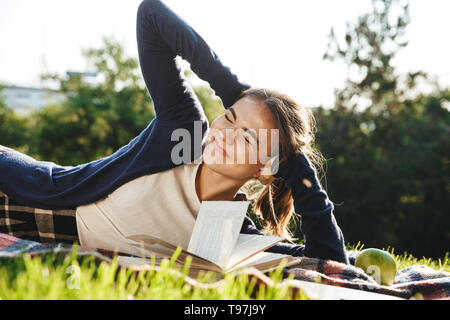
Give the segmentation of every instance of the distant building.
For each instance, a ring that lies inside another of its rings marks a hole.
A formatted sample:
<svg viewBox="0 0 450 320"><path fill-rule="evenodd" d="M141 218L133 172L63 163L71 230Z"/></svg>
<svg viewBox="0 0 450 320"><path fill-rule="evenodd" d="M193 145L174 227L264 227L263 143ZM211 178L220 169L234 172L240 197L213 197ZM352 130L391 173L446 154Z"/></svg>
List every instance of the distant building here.
<svg viewBox="0 0 450 320"><path fill-rule="evenodd" d="M0 93L5 99L6 105L10 108L21 114L25 114L30 111L40 109L47 105L61 103L66 100L66 96L57 90L42 88L29 87L10 85L2 85L0 88L3 88ZM91 72L84 72L66 71L66 77L78 76L82 77L85 84L92 85L97 85L98 83L97 73Z"/></svg>
<svg viewBox="0 0 450 320"><path fill-rule="evenodd" d="M15 86L10 86L6 85L8 86L3 86L1 93L5 99L5 102L8 107L21 114L25 114L29 111L38 109L42 108L47 105L51 104L60 103L66 100L65 95L55 90L48 89L44 88L38 88Z"/></svg>

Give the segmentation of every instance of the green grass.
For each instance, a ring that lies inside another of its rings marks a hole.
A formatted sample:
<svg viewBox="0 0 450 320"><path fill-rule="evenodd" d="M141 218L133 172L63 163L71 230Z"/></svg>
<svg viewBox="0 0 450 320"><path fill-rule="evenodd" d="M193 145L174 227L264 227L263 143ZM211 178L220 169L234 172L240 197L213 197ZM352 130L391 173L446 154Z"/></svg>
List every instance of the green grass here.
<svg viewBox="0 0 450 320"><path fill-rule="evenodd" d="M182 269L177 269L178 273L174 273L173 259L177 254L170 260L166 260L158 271L150 270L135 272L118 267L116 258L112 263L99 262L92 257L87 257L79 261L75 254L64 256L49 254L42 257L32 257L28 253L17 259L0 258L0 299L81 299L86 300L95 299L119 299L123 300L130 299L200 299L204 300L227 299L254 299L275 300L292 299L292 288L288 286L279 286L281 279L281 267L271 273L270 278L274 281L274 286L257 286L254 278L250 278L246 275L228 274L218 286L211 288L202 288L192 285L184 280L183 276L188 273L189 263ZM387 249L393 255L397 262L399 270L415 264L423 264L438 270L450 271L450 266L448 254L442 259L435 260L423 258L417 259L406 253L400 255L394 254L393 249ZM213 274L207 273L199 276L198 281L206 283L212 280ZM308 299L302 292L298 290L294 299ZM358 243L356 246L348 246L347 250L361 250L363 246Z"/></svg>

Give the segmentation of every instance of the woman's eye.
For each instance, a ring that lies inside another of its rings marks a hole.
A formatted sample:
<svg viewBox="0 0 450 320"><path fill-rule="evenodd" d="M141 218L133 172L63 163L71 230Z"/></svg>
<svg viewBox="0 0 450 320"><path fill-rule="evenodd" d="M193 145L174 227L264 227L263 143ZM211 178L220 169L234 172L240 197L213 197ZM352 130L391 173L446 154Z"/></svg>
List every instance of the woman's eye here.
<svg viewBox="0 0 450 320"><path fill-rule="evenodd" d="M248 138L247 139L247 135L246 137L242 132L241 134L244 138L248 144L251 144Z"/></svg>
<svg viewBox="0 0 450 320"><path fill-rule="evenodd" d="M231 123L233 123L228 117L226 114L224 116L226 120L230 122ZM245 135L244 138L248 144L251 144L247 137Z"/></svg>

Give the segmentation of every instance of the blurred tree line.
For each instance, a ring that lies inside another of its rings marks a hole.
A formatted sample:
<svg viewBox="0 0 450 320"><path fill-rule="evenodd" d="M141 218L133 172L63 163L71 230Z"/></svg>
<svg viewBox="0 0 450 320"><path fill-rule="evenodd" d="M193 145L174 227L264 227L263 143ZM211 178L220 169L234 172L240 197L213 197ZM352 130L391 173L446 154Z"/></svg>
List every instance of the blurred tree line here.
<svg viewBox="0 0 450 320"><path fill-rule="evenodd" d="M317 145L327 159L327 191L336 208L335 212L346 241L354 243L361 241L367 247L394 247L397 252L409 251L417 255L441 257L450 249L450 220L449 214L450 200L449 164L450 154L450 112L446 106L450 100L450 90L441 88L430 76L420 70L405 74L398 74L391 63L398 51L407 45L405 33L409 21L409 5L393 0L374 0L372 12L359 17L355 24L347 23L347 30L341 40L331 28L328 49L323 58L333 61L340 59L348 66L349 75L344 87L335 91L335 106L330 109L319 107L314 110L317 122ZM423 93L422 87L426 84L433 89L428 93Z"/></svg>
<svg viewBox="0 0 450 320"><path fill-rule="evenodd" d="M393 248L398 252L408 251L418 256L441 257L449 250L450 238L449 198L450 118L449 106L450 90L439 86L430 76L420 70L405 74L398 74L392 64L392 60L400 49L406 46L405 33L409 20L409 6L394 0L373 0L372 12L360 16L355 23L347 23L347 31L341 40L331 28L328 48L323 59L344 61L349 69L349 76L343 88L335 91L335 105L331 108L317 107L313 109L317 123L316 144L327 160L325 165L327 169L321 180L330 198L335 204L335 216L344 234L346 242L355 244L360 240L366 247ZM137 59L125 57L123 49L116 40L105 38L103 48L83 50L84 56L97 73L100 80L94 84L87 82L81 75L73 74L62 77L54 74L43 75L43 80L56 82L67 98L67 102L57 105L50 105L25 117L16 114L4 104L0 94L0 143L39 159L65 165L77 165L109 155L139 134L154 117L153 105L141 77ZM224 111L222 104L208 86L193 86L210 122ZM421 88L425 83L434 89L425 94ZM295 235L302 238L297 225ZM189 78L193 74L188 71L184 74Z"/></svg>

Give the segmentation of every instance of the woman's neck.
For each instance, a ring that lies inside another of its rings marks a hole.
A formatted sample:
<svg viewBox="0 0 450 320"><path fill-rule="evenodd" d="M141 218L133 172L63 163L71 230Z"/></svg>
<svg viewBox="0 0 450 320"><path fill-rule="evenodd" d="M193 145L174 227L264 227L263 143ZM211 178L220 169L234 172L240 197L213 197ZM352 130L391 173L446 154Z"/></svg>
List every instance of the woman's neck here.
<svg viewBox="0 0 450 320"><path fill-rule="evenodd" d="M221 200L228 201L232 201L239 190L245 183L245 181L237 180L224 176L212 170L207 166L201 163L197 171L195 185L197 194L200 201L217 201Z"/></svg>

